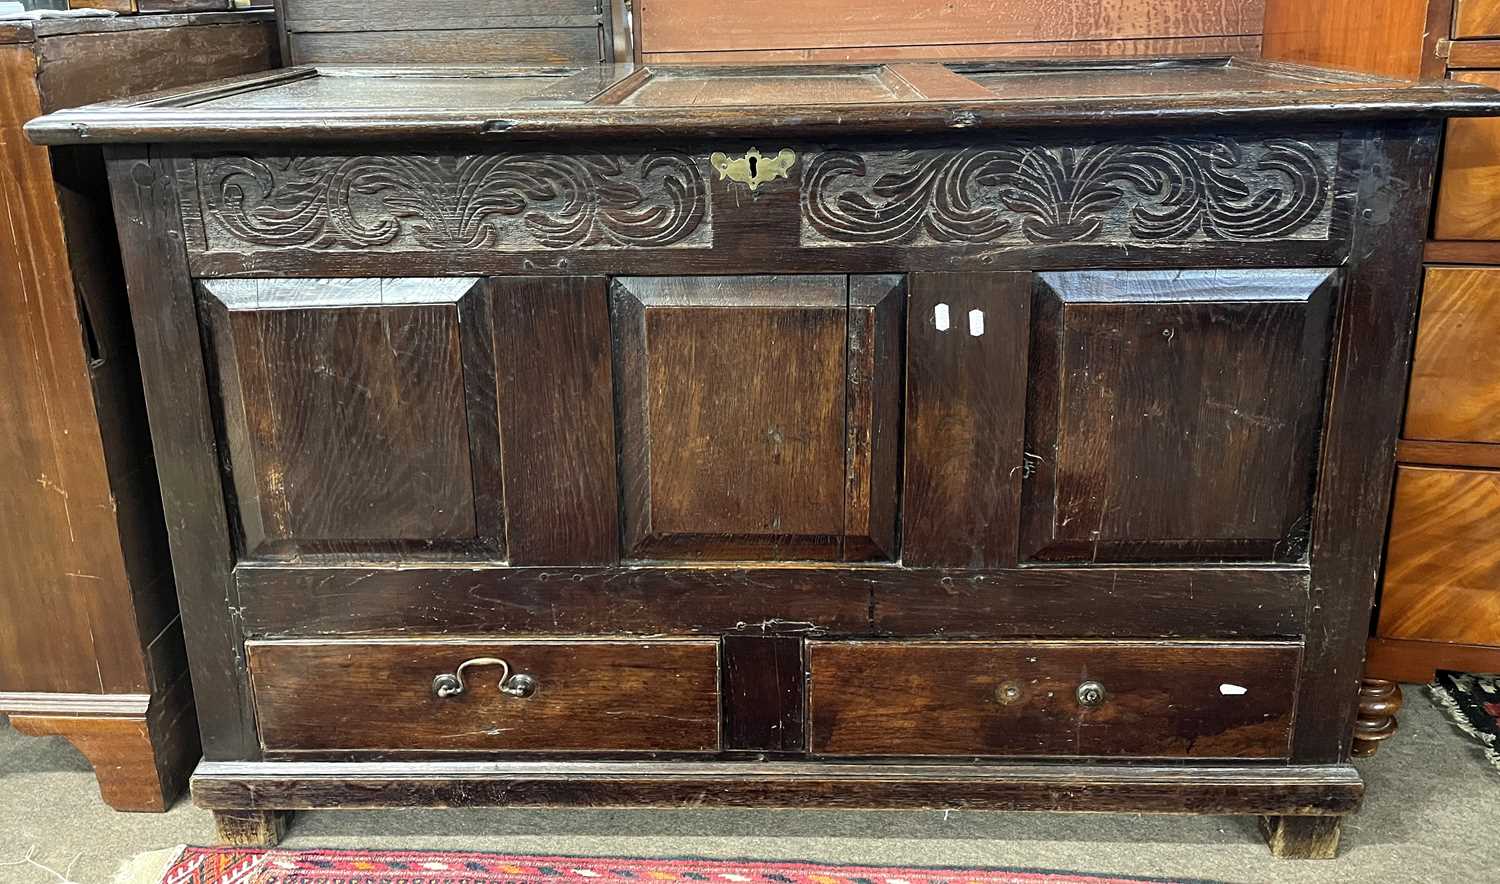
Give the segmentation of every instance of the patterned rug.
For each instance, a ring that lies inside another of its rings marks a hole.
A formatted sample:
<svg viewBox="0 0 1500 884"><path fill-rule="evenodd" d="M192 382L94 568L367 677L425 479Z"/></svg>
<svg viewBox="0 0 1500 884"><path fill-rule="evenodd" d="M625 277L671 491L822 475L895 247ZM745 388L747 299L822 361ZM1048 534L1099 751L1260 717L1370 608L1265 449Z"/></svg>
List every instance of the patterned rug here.
<svg viewBox="0 0 1500 884"><path fill-rule="evenodd" d="M1436 682L1428 687L1429 693L1439 705L1446 709L1458 727L1478 741L1492 764L1500 769L1500 675L1480 675L1440 671Z"/></svg>
<svg viewBox="0 0 1500 884"><path fill-rule="evenodd" d="M733 860L515 856L481 853L390 851L268 850L187 847L165 873L161 884L535 884L598 884L678 882L682 884L1125 884L1144 881L1163 882L1169 879L1097 876L1070 872L1011 869L959 869L851 866ZM1205 882L1171 878L1173 884L1210 884Z"/></svg>

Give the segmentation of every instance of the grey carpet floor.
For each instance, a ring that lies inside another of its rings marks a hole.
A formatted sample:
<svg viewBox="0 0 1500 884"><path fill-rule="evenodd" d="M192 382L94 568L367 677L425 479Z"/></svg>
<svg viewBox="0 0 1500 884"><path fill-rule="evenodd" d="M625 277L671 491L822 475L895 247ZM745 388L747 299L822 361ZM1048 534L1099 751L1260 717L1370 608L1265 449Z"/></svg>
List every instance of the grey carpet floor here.
<svg viewBox="0 0 1500 884"><path fill-rule="evenodd" d="M1374 758L1358 762L1369 788L1363 811L1346 823L1342 857L1332 861L1280 861L1270 858L1250 818L989 813L703 810L421 810L307 813L295 817L286 847L422 848L542 854L739 857L899 865L1009 866L1148 876L1179 876L1227 882L1500 882L1500 776L1416 687L1408 687L1401 733ZM212 843L211 816L183 799L166 815L115 814L100 802L88 764L62 739L23 737L0 725L0 883L108 882L123 861L142 852L184 843Z"/></svg>

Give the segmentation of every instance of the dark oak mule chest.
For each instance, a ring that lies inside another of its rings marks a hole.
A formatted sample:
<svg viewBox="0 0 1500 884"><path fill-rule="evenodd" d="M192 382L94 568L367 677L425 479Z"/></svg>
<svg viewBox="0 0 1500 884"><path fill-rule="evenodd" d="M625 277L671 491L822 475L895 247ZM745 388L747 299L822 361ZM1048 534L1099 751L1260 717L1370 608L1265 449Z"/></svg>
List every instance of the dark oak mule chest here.
<svg viewBox="0 0 1500 884"><path fill-rule="evenodd" d="M852 65L809 68L299 69L43 117L28 129L40 143L105 142L204 739L193 791L231 841L274 841L286 810L424 805L735 805L1216 812L1262 815L1272 848L1291 856L1329 856L1363 786L1347 760L1386 514L1440 120L1500 110L1492 90L1446 82L1418 85L1243 60L1108 63Z"/></svg>

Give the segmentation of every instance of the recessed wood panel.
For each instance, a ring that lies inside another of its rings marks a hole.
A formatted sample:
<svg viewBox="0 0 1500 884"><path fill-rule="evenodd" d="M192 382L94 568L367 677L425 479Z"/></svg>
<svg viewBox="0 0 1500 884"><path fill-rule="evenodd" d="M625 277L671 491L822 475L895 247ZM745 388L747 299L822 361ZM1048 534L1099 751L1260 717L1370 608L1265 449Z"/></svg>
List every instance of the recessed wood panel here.
<svg viewBox="0 0 1500 884"><path fill-rule="evenodd" d="M1300 646L1295 643L1216 643L1043 641L914 643L821 641L809 643L811 751L824 755L947 755L1282 758L1288 757ZM1100 686L1103 697L1096 707L1083 705L1077 693L1086 682Z"/></svg>
<svg viewBox="0 0 1500 884"><path fill-rule="evenodd" d="M1433 237L1439 240L1500 240L1500 118L1450 119L1444 143L1434 218ZM1452 79L1500 88L1500 71L1469 71L1455 74Z"/></svg>
<svg viewBox="0 0 1500 884"><path fill-rule="evenodd" d="M393 640L389 641L272 641L247 643L246 649L262 745L269 750L418 751L716 751L720 743L717 644L711 640L631 642L573 640L511 642ZM495 660L508 664L476 663L463 670L464 691L444 698L434 695L433 680L470 660ZM506 672L532 678L535 692L525 697L498 690Z"/></svg>
<svg viewBox="0 0 1500 884"><path fill-rule="evenodd" d="M1500 547L1495 526L1500 523L1500 471L1401 467L1398 471L1380 609L1379 632L1380 637L1487 645L1500 645Z"/></svg>
<svg viewBox="0 0 1500 884"><path fill-rule="evenodd" d="M473 280L372 280L222 280L201 283L220 390L222 426L229 450L232 480L247 553L277 555L316 552L407 551L492 548L498 540L498 511L478 512L466 397L461 317ZM493 390L476 390L476 399L493 398Z"/></svg>
<svg viewBox="0 0 1500 884"><path fill-rule="evenodd" d="M897 316L879 306L900 279L887 279L884 294L864 293L853 330L859 352L852 353L848 278L843 276L620 278L613 293L626 555L638 558L745 559L836 559L888 554L894 525L894 480L893 469L891 416L899 390L886 365L875 366L876 353L892 346L886 326Z"/></svg>
<svg viewBox="0 0 1500 884"><path fill-rule="evenodd" d="M1022 551L1030 559L1070 561L1243 559L1293 561L1305 555L1335 274L1326 270L1178 271L1048 273L1037 275L1029 394Z"/></svg>
<svg viewBox="0 0 1500 884"><path fill-rule="evenodd" d="M1425 278L1404 431L1404 436L1411 439L1465 442L1500 442L1500 349L1493 345L1500 336L1500 268L1428 268Z"/></svg>

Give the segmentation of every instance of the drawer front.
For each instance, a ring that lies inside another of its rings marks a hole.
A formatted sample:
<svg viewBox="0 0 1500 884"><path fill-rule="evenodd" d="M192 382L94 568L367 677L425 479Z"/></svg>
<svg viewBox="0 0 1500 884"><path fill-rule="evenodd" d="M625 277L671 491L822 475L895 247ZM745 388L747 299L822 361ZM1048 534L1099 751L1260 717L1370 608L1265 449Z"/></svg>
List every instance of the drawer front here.
<svg viewBox="0 0 1500 884"><path fill-rule="evenodd" d="M266 641L246 644L262 744L269 751L716 751L719 744L718 653L715 641L636 642L547 640L517 642L392 640L388 641ZM438 686L448 687L448 696L437 696Z"/></svg>
<svg viewBox="0 0 1500 884"><path fill-rule="evenodd" d="M1456 0L1453 33L1454 38L1466 38L1500 36L1500 0Z"/></svg>
<svg viewBox="0 0 1500 884"><path fill-rule="evenodd" d="M1435 211L1433 237L1439 240L1500 240L1500 118L1466 118L1450 120L1447 124ZM1500 70L1456 72L1451 79L1500 88Z"/></svg>
<svg viewBox="0 0 1500 884"><path fill-rule="evenodd" d="M1489 645L1500 644L1500 541L1494 529L1500 517L1500 471L1401 467L1398 473L1380 611L1379 634L1382 638L1407 639Z"/></svg>
<svg viewBox="0 0 1500 884"><path fill-rule="evenodd" d="M969 643L813 642L809 648L812 751L825 755L940 755L1281 758L1288 756L1301 645L1290 642L1024 642Z"/></svg>
<svg viewBox="0 0 1500 884"><path fill-rule="evenodd" d="M1500 352L1491 344L1500 334L1500 268L1435 267L1426 271L1404 433L1406 439L1492 443L1500 442Z"/></svg>

